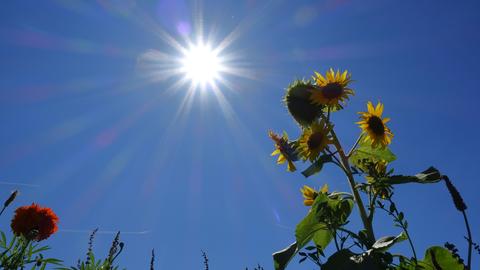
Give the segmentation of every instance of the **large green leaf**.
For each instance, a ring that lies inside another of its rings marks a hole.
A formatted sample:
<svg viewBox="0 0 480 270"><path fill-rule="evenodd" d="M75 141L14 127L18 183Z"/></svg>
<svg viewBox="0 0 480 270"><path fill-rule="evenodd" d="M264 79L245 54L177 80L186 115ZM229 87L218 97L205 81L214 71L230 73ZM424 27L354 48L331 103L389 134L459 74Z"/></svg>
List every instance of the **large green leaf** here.
<svg viewBox="0 0 480 270"><path fill-rule="evenodd" d="M332 157L329 155L324 155L320 157L314 162L305 170L301 173L306 177L308 177L320 172L323 167L324 164L332 161Z"/></svg>
<svg viewBox="0 0 480 270"><path fill-rule="evenodd" d="M452 254L449 250L439 246L433 246L426 250L424 259L417 262L403 258L400 261L400 263L396 269L399 270L464 270L465 266L458 261Z"/></svg>
<svg viewBox="0 0 480 270"><path fill-rule="evenodd" d="M426 184L439 182L442 178L441 174L437 169L433 167L429 167L428 169L424 171L413 176L397 175L395 175L379 179L381 181L385 181L386 183L393 184L417 183Z"/></svg>
<svg viewBox="0 0 480 270"><path fill-rule="evenodd" d="M442 247L438 246L435 246L428 248L425 254L424 263L430 266L432 270L464 270L464 265L458 262L458 260L454 257L450 251Z"/></svg>
<svg viewBox="0 0 480 270"><path fill-rule="evenodd" d="M298 251L297 248L297 243L295 242L288 247L280 251L273 253L274 267L277 270L284 270L289 262L294 256Z"/></svg>
<svg viewBox="0 0 480 270"><path fill-rule="evenodd" d="M361 169L367 169L364 166L365 161L376 162L381 161L385 161L389 163L395 160L396 156L392 153L388 147L377 147L373 148L370 144L362 141L358 147L354 151L351 155L349 159L350 163Z"/></svg>

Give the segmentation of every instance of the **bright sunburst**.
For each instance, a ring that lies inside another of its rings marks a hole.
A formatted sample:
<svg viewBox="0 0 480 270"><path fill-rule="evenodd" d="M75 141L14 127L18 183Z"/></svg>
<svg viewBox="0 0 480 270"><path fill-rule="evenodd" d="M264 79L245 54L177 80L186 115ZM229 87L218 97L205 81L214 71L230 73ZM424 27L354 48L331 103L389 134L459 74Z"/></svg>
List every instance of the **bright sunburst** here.
<svg viewBox="0 0 480 270"><path fill-rule="evenodd" d="M216 80L220 79L220 74L223 68L222 64L222 60L217 51L213 49L208 45L200 43L197 45L192 45L189 49L184 51L183 56L181 60L181 70L185 75L187 79L191 80L194 85L200 85L204 88L206 84L213 86Z"/></svg>

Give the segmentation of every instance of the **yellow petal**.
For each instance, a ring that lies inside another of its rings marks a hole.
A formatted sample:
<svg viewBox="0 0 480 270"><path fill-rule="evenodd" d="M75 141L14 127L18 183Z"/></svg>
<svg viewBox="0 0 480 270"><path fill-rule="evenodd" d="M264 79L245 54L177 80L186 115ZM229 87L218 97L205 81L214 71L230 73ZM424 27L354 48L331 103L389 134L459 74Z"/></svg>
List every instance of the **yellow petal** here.
<svg viewBox="0 0 480 270"><path fill-rule="evenodd" d="M314 200L310 199L306 199L305 201L304 199L304 205L307 206L311 206L313 204Z"/></svg>
<svg viewBox="0 0 480 270"><path fill-rule="evenodd" d="M379 102L376 107L375 110L375 114L376 112L377 116L381 116L383 112L383 107L384 107L382 103Z"/></svg>
<svg viewBox="0 0 480 270"><path fill-rule="evenodd" d="M317 83L318 83L322 85L326 82L326 79L322 76L323 75L317 72L315 72L315 74L317 77Z"/></svg>
<svg viewBox="0 0 480 270"><path fill-rule="evenodd" d="M279 149L274 150L271 154L271 156L274 156L281 153Z"/></svg>
<svg viewBox="0 0 480 270"><path fill-rule="evenodd" d="M372 103L369 101L367 104L368 112L371 114L375 113L375 110Z"/></svg>
<svg viewBox="0 0 480 270"><path fill-rule="evenodd" d="M329 188L328 185L329 184L324 184L320 191L322 193L327 193Z"/></svg>
<svg viewBox="0 0 480 270"><path fill-rule="evenodd" d="M330 82L334 81L334 74L335 74L333 70L334 69L330 69L327 73L326 76L327 74L327 78L328 82Z"/></svg>

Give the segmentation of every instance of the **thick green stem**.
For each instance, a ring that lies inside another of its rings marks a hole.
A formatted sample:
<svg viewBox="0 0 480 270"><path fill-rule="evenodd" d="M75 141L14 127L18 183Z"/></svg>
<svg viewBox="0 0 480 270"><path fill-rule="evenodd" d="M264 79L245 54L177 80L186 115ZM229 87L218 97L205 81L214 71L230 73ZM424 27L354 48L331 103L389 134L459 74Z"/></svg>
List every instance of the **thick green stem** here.
<svg viewBox="0 0 480 270"><path fill-rule="evenodd" d="M369 242L372 244L375 242L375 238L373 228L371 223L367 215L364 204L358 191L356 187L355 182L350 166L347 155L345 153L333 129L332 128L331 133L333 137L333 142L337 150L342 162L342 164L346 173L348 181L350 186L361 217L364 227L366 231Z"/></svg>

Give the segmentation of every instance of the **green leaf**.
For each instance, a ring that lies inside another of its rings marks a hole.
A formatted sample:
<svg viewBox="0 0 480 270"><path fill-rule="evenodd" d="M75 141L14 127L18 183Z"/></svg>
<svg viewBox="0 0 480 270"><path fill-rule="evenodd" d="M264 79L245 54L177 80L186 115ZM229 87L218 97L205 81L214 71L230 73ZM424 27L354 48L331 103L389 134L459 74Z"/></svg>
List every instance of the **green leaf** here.
<svg viewBox="0 0 480 270"><path fill-rule="evenodd" d="M408 239L407 235L403 232L396 236L386 236L379 239L373 244L372 249L373 249L377 251L384 252L390 248L392 246L397 243Z"/></svg>
<svg viewBox="0 0 480 270"><path fill-rule="evenodd" d="M324 155L320 157L305 170L301 173L306 177L308 177L320 172L323 167L324 164L332 161L332 157L329 155Z"/></svg>
<svg viewBox="0 0 480 270"><path fill-rule="evenodd" d="M291 259L293 258L297 251L297 243L295 242L288 247L280 251L273 253L274 265L275 270L284 270Z"/></svg>
<svg viewBox="0 0 480 270"><path fill-rule="evenodd" d="M417 183L426 184L439 182L442 178L441 174L437 169L433 167L429 167L428 169L424 171L413 176L397 175L389 176L391 177L380 178L379 181L383 181L390 184L398 184L413 183Z"/></svg>
<svg viewBox="0 0 480 270"><path fill-rule="evenodd" d="M334 218L337 224L341 225L346 221L353 208L353 199L335 195L330 197L323 193L319 193L316 198L308 214L297 226L295 232L296 242L283 250L273 254L275 270L283 270L294 256L306 245L313 240L315 245L325 249L333 238L333 235L325 222Z"/></svg>
<svg viewBox="0 0 480 270"><path fill-rule="evenodd" d="M464 270L465 266L458 261L451 253L450 251L442 247L438 246L433 246L426 250L424 259L420 261L416 262L402 256L400 260L399 266L394 269L401 270Z"/></svg>
<svg viewBox="0 0 480 270"><path fill-rule="evenodd" d="M379 147L374 148L368 143L362 141L357 149L353 152L349 158L350 163L361 169L366 170L364 167L364 161L376 162L381 161L385 161L389 163L396 160L396 156L386 147L383 148Z"/></svg>
<svg viewBox="0 0 480 270"><path fill-rule="evenodd" d="M428 248L425 254L424 263L431 267L432 270L464 270L464 265L458 262L458 259L454 258L450 251L442 247L438 246L435 246Z"/></svg>
<svg viewBox="0 0 480 270"><path fill-rule="evenodd" d="M54 258L47 258L42 260L43 262L52 264L57 265L62 265L60 264L64 261Z"/></svg>
<svg viewBox="0 0 480 270"><path fill-rule="evenodd" d="M331 232L328 230L327 225L319 220L319 217L321 217L323 208L319 207L328 202L329 199L325 193L319 193L313 204L311 209L305 218L297 225L295 233L296 238L299 249L303 248L307 243L311 241L315 234L318 232L319 235L316 238L317 242L314 244L321 246L323 250L332 239Z"/></svg>

